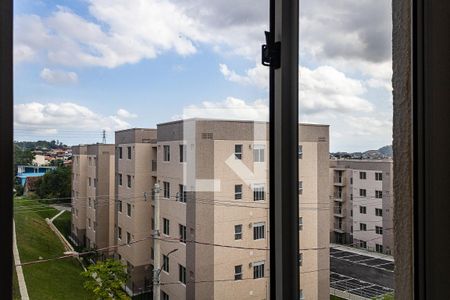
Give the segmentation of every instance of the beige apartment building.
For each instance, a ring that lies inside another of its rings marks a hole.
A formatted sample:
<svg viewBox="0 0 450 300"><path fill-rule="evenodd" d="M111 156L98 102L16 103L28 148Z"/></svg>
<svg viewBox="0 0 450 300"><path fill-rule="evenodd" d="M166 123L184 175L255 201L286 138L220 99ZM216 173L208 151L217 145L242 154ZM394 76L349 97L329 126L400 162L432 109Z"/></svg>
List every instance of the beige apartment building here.
<svg viewBox="0 0 450 300"><path fill-rule="evenodd" d="M330 217L331 229L331 241L340 244L349 244L356 247L387 254L392 254L394 242L393 235L393 206L394 196L392 191L393 169L392 160L365 160L331 159L330 164L330 187L332 210Z"/></svg>
<svg viewBox="0 0 450 300"><path fill-rule="evenodd" d="M72 195L72 232L71 239L78 245L96 249L107 248L114 244L114 145L100 144L93 144L91 145L82 145L72 147L73 154ZM107 255L112 253L113 249L108 249L102 252Z"/></svg>
<svg viewBox="0 0 450 300"><path fill-rule="evenodd" d="M268 203L269 199L268 162L268 125L264 122L228 121L196 119L159 124L157 128L157 181L161 188L160 198L161 236L161 299L269 299L269 234ZM299 128L300 134L299 160L300 174L299 192L300 206L301 293L304 299L329 299L329 216L328 187L329 126L301 124Z"/></svg>
<svg viewBox="0 0 450 300"><path fill-rule="evenodd" d="M127 130L117 131L115 135L116 156L115 161L115 187L116 211L115 215L116 257L126 264L130 279L127 284L126 289L129 295L136 295L149 292L151 288L152 273L153 269L151 253L152 238L152 192L156 179L156 129L147 129L135 128Z"/></svg>
<svg viewBox="0 0 450 300"><path fill-rule="evenodd" d="M107 242L116 249L115 257L124 263L131 278L125 287L130 296L151 292L154 265L157 258L161 267L160 280L161 299L269 299L269 232L268 123L262 122L190 119L160 124L156 129L132 129L115 132L115 148L111 145L93 145L73 147L73 201L72 234L75 241L99 248L104 242L94 233L105 232L99 228L104 226L112 236ZM300 140L298 159L300 172L299 185L300 217L299 221L301 297L305 299L329 299L329 203L328 199L329 169L329 126L301 124L299 128ZM155 231L155 201L159 202L159 231ZM159 241L160 257L154 257L154 241ZM156 182L160 188L153 197ZM114 198L102 198L102 195L114 195ZM157 240L152 239L153 234L160 236Z"/></svg>

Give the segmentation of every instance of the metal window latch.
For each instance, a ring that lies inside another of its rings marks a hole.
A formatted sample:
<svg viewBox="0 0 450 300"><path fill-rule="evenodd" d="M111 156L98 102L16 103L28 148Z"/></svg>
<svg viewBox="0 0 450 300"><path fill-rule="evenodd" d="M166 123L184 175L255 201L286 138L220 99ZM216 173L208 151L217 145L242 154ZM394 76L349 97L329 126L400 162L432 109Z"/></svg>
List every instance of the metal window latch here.
<svg viewBox="0 0 450 300"><path fill-rule="evenodd" d="M269 66L275 69L276 69L280 68L281 60L280 55L281 57L281 42L274 42L274 38L273 33L266 31L265 30L266 44L262 46L262 65L267 66Z"/></svg>

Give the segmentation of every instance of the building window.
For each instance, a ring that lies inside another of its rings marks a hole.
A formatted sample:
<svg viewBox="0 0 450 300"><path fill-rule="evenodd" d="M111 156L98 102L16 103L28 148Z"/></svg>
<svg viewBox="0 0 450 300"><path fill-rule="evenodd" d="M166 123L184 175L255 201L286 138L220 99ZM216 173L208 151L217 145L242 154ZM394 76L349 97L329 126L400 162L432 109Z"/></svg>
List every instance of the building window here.
<svg viewBox="0 0 450 300"><path fill-rule="evenodd" d="M302 159L303 155L303 147L302 145L298 145L298 159Z"/></svg>
<svg viewBox="0 0 450 300"><path fill-rule="evenodd" d="M360 197L366 197L367 192L366 189L360 189L359 191Z"/></svg>
<svg viewBox="0 0 450 300"><path fill-rule="evenodd" d="M359 175L361 180L365 180L366 178L366 172L359 172Z"/></svg>
<svg viewBox="0 0 450 300"><path fill-rule="evenodd" d="M367 225L364 223L360 223L360 231L367 231Z"/></svg>
<svg viewBox="0 0 450 300"><path fill-rule="evenodd" d="M122 174L119 173L118 176L118 183L121 187L122 185Z"/></svg>
<svg viewBox="0 0 450 300"><path fill-rule="evenodd" d="M303 181L299 181L298 184L298 191L299 195L302 195L303 191Z"/></svg>
<svg viewBox="0 0 450 300"><path fill-rule="evenodd" d="M253 263L253 277L254 279L263 278L264 276L264 261L260 262Z"/></svg>
<svg viewBox="0 0 450 300"><path fill-rule="evenodd" d="M154 249L155 248L151 247L151 259L154 260Z"/></svg>
<svg viewBox="0 0 450 300"><path fill-rule="evenodd" d="M378 181L382 181L383 179L382 173L380 173L376 172L375 175L375 180Z"/></svg>
<svg viewBox="0 0 450 300"><path fill-rule="evenodd" d="M128 147L127 148L127 157L130 161L132 157L132 151L130 146Z"/></svg>
<svg viewBox="0 0 450 300"><path fill-rule="evenodd" d="M180 242L185 243L186 243L186 226L179 224L179 234Z"/></svg>
<svg viewBox="0 0 450 300"><path fill-rule="evenodd" d="M164 145L163 148L163 161L169 162L170 160L170 146L168 145Z"/></svg>
<svg viewBox="0 0 450 300"><path fill-rule="evenodd" d="M131 204L127 203L127 216L131 217L132 212L131 211Z"/></svg>
<svg viewBox="0 0 450 300"><path fill-rule="evenodd" d="M169 273L170 267L169 269L170 260L169 262L169 257L165 255L163 255L163 265L162 269L166 272Z"/></svg>
<svg viewBox="0 0 450 300"><path fill-rule="evenodd" d="M253 154L254 158L254 162L264 162L265 158L264 159L265 153L265 146L263 145L254 145Z"/></svg>
<svg viewBox="0 0 450 300"><path fill-rule="evenodd" d="M377 226L375 226L376 235L377 234L378 234L382 235L383 233L383 227Z"/></svg>
<svg viewBox="0 0 450 300"><path fill-rule="evenodd" d="M131 188L131 175L127 175L127 187L130 188Z"/></svg>
<svg viewBox="0 0 450 300"><path fill-rule="evenodd" d="M360 206L359 209L360 210L360 214L366 214L367 212L366 213L366 209L367 211L366 206Z"/></svg>
<svg viewBox="0 0 450 300"><path fill-rule="evenodd" d="M264 184L260 184L256 185L256 183L253 188L254 200L254 201L258 201L265 200Z"/></svg>
<svg viewBox="0 0 450 300"><path fill-rule="evenodd" d="M179 281L184 284L186 284L186 268L183 266L179 264Z"/></svg>
<svg viewBox="0 0 450 300"><path fill-rule="evenodd" d="M239 200L242 199L242 185L235 185L235 196L234 194L235 200Z"/></svg>
<svg viewBox="0 0 450 300"><path fill-rule="evenodd" d="M235 225L234 228L235 234L234 232L235 240L241 240L242 238L242 226L240 223L239 225Z"/></svg>
<svg viewBox="0 0 450 300"><path fill-rule="evenodd" d="M166 235L170 235L170 221L168 219L164 218L163 219L163 233Z"/></svg>
<svg viewBox="0 0 450 300"><path fill-rule="evenodd" d="M382 199L383 198L383 194L382 191L376 190L375 193L375 198Z"/></svg>
<svg viewBox="0 0 450 300"><path fill-rule="evenodd" d="M92 219L88 218L88 227L91 228L91 220Z"/></svg>
<svg viewBox="0 0 450 300"><path fill-rule="evenodd" d="M236 145L235 146L235 159L237 159L241 160L242 158L242 152L243 146L242 144L238 144Z"/></svg>
<svg viewBox="0 0 450 300"><path fill-rule="evenodd" d="M236 265L234 268L234 279L237 280L242 280L242 265Z"/></svg>
<svg viewBox="0 0 450 300"><path fill-rule="evenodd" d="M127 234L127 238L126 243L129 245L131 242L131 235L128 231Z"/></svg>
<svg viewBox="0 0 450 300"><path fill-rule="evenodd" d="M379 244L376 244L376 252L383 253L383 246Z"/></svg>
<svg viewBox="0 0 450 300"><path fill-rule="evenodd" d="M179 150L180 162L186 162L186 145L179 145Z"/></svg>
<svg viewBox="0 0 450 300"><path fill-rule="evenodd" d="M91 177L89 177L88 180L88 185L91 186Z"/></svg>
<svg viewBox="0 0 450 300"><path fill-rule="evenodd" d="M169 295L163 291L161 291L161 300L170 300Z"/></svg>
<svg viewBox="0 0 450 300"><path fill-rule="evenodd" d="M187 199L186 191L186 187L183 185L179 185L179 191L178 200L179 202L186 203L186 197Z"/></svg>
<svg viewBox="0 0 450 300"><path fill-rule="evenodd" d="M163 192L164 198L170 198L170 183L168 182L163 182Z"/></svg>
<svg viewBox="0 0 450 300"><path fill-rule="evenodd" d="M118 239L121 240L122 238L122 228L120 227L118 227Z"/></svg>
<svg viewBox="0 0 450 300"><path fill-rule="evenodd" d="M353 177L350 177L350 183L352 186L353 182Z"/></svg>
<svg viewBox="0 0 450 300"><path fill-rule="evenodd" d="M363 241L359 241L359 246L362 248L367 248L367 242Z"/></svg>
<svg viewBox="0 0 450 300"><path fill-rule="evenodd" d="M122 147L119 147L118 149L119 155L119 159L122 159Z"/></svg>
<svg viewBox="0 0 450 300"><path fill-rule="evenodd" d="M381 217L382 217L382 209L378 208L375 208L375 215Z"/></svg>
<svg viewBox="0 0 450 300"><path fill-rule="evenodd" d="M93 180L94 186L95 189L97 186L97 180L98 182L97 178L94 178Z"/></svg>
<svg viewBox="0 0 450 300"><path fill-rule="evenodd" d="M91 199L89 196L88 201L88 205L91 209L92 206L91 205Z"/></svg>
<svg viewBox="0 0 450 300"><path fill-rule="evenodd" d="M122 212L122 202L120 199L118 202L118 211L121 212Z"/></svg>
<svg viewBox="0 0 450 300"><path fill-rule="evenodd" d="M261 223L257 223L253 224L253 230L254 240L258 240L266 238L265 237L265 223L263 222Z"/></svg>
<svg viewBox="0 0 450 300"><path fill-rule="evenodd" d="M298 222L298 226L299 230L302 230L303 228L303 218L301 217L299 217Z"/></svg>
<svg viewBox="0 0 450 300"><path fill-rule="evenodd" d="M350 194L350 200L353 200L353 194Z"/></svg>

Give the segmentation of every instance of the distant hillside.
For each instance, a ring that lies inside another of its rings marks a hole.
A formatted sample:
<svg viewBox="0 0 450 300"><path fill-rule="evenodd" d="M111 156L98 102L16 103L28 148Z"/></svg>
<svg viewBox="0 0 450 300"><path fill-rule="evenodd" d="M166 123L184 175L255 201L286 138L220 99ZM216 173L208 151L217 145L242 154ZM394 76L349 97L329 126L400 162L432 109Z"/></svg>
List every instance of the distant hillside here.
<svg viewBox="0 0 450 300"><path fill-rule="evenodd" d="M51 141L15 141L14 144L20 148L24 150L46 150L63 148L67 148L68 146L58 141L53 140Z"/></svg>
<svg viewBox="0 0 450 300"><path fill-rule="evenodd" d="M376 150L370 150L363 152L337 152L329 154L333 157L344 159L383 159L392 158L392 147L391 145L387 145Z"/></svg>

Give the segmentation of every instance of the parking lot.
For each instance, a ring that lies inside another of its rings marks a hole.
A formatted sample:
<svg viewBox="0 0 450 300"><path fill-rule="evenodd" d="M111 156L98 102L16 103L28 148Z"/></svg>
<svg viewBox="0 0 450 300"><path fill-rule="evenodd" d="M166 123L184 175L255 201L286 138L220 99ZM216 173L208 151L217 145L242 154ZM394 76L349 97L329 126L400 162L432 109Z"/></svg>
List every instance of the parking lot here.
<svg viewBox="0 0 450 300"><path fill-rule="evenodd" d="M385 257L367 252L361 251L346 250L341 247L330 247L330 287L338 290L344 292L369 299L393 292L394 286L394 264L393 260L386 256Z"/></svg>

